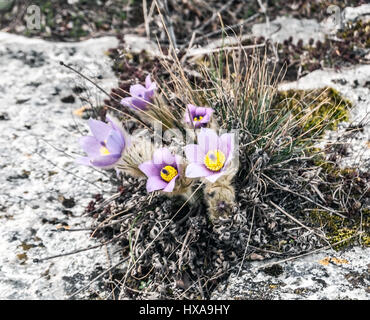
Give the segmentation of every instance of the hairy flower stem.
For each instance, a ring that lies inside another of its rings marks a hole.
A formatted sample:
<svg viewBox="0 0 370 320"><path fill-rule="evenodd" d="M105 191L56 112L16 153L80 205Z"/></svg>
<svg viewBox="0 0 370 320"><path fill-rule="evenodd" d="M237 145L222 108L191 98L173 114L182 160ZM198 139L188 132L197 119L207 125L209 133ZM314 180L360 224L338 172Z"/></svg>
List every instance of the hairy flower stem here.
<svg viewBox="0 0 370 320"><path fill-rule="evenodd" d="M235 204L235 191L232 182L233 174L229 174L220 177L215 183L207 183L204 190L205 200L208 206L209 219L213 222L221 217L230 217L234 210Z"/></svg>

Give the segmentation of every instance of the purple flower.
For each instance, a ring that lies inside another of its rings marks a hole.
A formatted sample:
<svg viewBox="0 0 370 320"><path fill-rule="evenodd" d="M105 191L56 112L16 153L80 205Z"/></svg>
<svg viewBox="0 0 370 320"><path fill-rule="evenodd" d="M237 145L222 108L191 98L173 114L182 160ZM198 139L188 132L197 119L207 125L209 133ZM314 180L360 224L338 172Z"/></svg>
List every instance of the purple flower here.
<svg viewBox="0 0 370 320"><path fill-rule="evenodd" d="M188 123L193 123L194 127L197 128L203 127L210 121L211 117L212 114L214 110L211 108L202 107L191 105L193 104L188 104L187 107L185 114L185 121Z"/></svg>
<svg viewBox="0 0 370 320"><path fill-rule="evenodd" d="M149 74L145 80L145 88L143 85L139 84L132 85L130 88L131 97L122 98L121 103L123 105L129 107L135 110L147 110L147 104L152 101L156 87L156 83L151 81Z"/></svg>
<svg viewBox="0 0 370 320"><path fill-rule="evenodd" d="M106 117L109 123L105 123L99 120L89 119L88 124L93 135L94 136L85 136L80 138L79 142L84 151L87 153L87 157L82 157L77 159L76 162L80 164L107 169L113 168L120 159L125 149L129 144L129 140L122 126L119 121L113 118Z"/></svg>
<svg viewBox="0 0 370 320"><path fill-rule="evenodd" d="M162 148L154 151L152 160L142 163L139 168L148 178L146 186L148 192L150 192L158 190L162 190L166 192L172 192L175 186L176 180L179 176L181 158L176 155L172 155L170 151L166 148Z"/></svg>
<svg viewBox="0 0 370 320"><path fill-rule="evenodd" d="M230 133L225 133L219 137L215 131L211 129L201 128L201 131L197 135L198 144L190 144L185 147L185 153L187 158L190 163L187 167L185 175L189 178L205 177L209 181L213 183L222 175L224 174L233 157L234 149L234 134Z"/></svg>

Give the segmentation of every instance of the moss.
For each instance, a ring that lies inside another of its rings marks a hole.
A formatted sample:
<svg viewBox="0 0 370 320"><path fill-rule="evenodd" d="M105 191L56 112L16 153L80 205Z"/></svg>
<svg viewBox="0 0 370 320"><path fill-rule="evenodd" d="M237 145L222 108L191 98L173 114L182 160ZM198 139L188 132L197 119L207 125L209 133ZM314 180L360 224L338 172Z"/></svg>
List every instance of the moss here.
<svg viewBox="0 0 370 320"><path fill-rule="evenodd" d="M313 90L294 90L282 91L278 93L276 103L278 109L286 108L291 111L296 118L302 121L301 126L303 131L309 133L309 136L314 136L321 135L325 129L335 130L340 122L349 120L349 111L352 106L350 102L341 96L337 90L328 87L323 89Z"/></svg>
<svg viewBox="0 0 370 320"><path fill-rule="evenodd" d="M334 246L333 248L337 250L345 248L351 245L360 243L366 247L370 246L370 209L364 209L362 213L362 223L357 219L345 219L324 210L318 209L313 209L309 215L309 221L314 227L326 230L326 235L330 244ZM363 233L357 237L353 236L359 231L360 227Z"/></svg>
<svg viewBox="0 0 370 320"><path fill-rule="evenodd" d="M329 212L319 209L315 209L310 212L310 216L309 218L311 223L312 223L317 226L315 227L324 228L324 227L328 230L333 232L339 228L343 223L344 219L336 215L332 214Z"/></svg>

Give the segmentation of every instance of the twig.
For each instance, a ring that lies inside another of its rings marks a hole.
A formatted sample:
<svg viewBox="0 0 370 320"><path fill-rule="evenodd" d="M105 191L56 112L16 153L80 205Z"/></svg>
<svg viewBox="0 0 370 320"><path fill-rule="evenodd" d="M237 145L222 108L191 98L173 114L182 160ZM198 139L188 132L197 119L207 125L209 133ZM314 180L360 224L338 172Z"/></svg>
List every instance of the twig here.
<svg viewBox="0 0 370 320"><path fill-rule="evenodd" d="M92 84L100 90L110 98L112 98L114 99L109 93L96 83L93 81L88 77L83 74L74 68L69 65L67 65L62 61L60 61L60 65L65 67L76 73L84 79Z"/></svg>
<svg viewBox="0 0 370 320"><path fill-rule="evenodd" d="M273 202L271 201L268 202L272 205L282 213L284 214L296 223L307 230L314 233L323 239L327 242L327 238L317 233L312 229L308 227L302 223L297 219L288 213L279 206Z"/></svg>
<svg viewBox="0 0 370 320"><path fill-rule="evenodd" d="M47 257L46 258L38 259L37 258L33 260L36 263L42 262L48 260L60 257L62 257L78 253L101 247L106 244L113 241L114 240L112 239L108 241L108 242L94 246L89 247L81 249L79 249L66 253L56 255ZM116 239L116 238L114 239L115 241Z"/></svg>
<svg viewBox="0 0 370 320"><path fill-rule="evenodd" d="M42 155L38 152L35 153L42 158L50 163L57 168L69 174L70 174L75 177L92 185L101 191L102 189L102 188L87 180L73 173L72 172L60 167L52 161Z"/></svg>
<svg viewBox="0 0 370 320"><path fill-rule="evenodd" d="M242 260L237 274L237 276L238 278L241 271L242 267L243 266L246 255L247 249L248 249L250 240L253 227L254 221L255 211L255 207L253 207L253 211L251 224L250 231L249 233L246 247L244 251Z"/></svg>
<svg viewBox="0 0 370 320"><path fill-rule="evenodd" d="M204 30L211 22L215 20L218 15L229 8L234 1L235 0L229 0L226 4L217 11L213 13L213 15L207 21L203 22L200 28L196 30L198 32Z"/></svg>
<svg viewBox="0 0 370 320"><path fill-rule="evenodd" d="M261 173L264 177L277 186L283 190L289 192L298 196L320 207L323 209L335 214L339 216L344 219L348 219L345 216L330 208L324 206L316 202L305 196L293 191L286 187L282 186L267 176L263 173Z"/></svg>
<svg viewBox="0 0 370 320"><path fill-rule="evenodd" d="M164 25L167 27L170 40L171 43L174 49L177 49L177 44L175 35L173 27L168 8L168 4L167 0L155 0L159 12L161 17L163 17L164 21ZM162 9L163 13L161 11Z"/></svg>
<svg viewBox="0 0 370 320"><path fill-rule="evenodd" d="M196 57L191 60L193 60L199 57L200 56L205 55L216 52L225 51L239 50L252 49L256 48L263 47L267 44L266 43L262 43L260 44L241 46L232 46L216 48L202 48L191 50L189 54L186 56L191 57Z"/></svg>
<svg viewBox="0 0 370 320"><path fill-rule="evenodd" d="M180 256L178 264L178 270L181 270L181 268L183 257L183 253L189 237L190 233L192 229L191 227L190 227L187 232L180 251Z"/></svg>
<svg viewBox="0 0 370 320"><path fill-rule="evenodd" d="M194 42L195 43L196 43L206 38L208 38L223 32L225 32L229 30L233 30L234 28L239 27L254 20L255 19L260 16L260 13L257 13L252 16L246 19L239 23L231 25L232 26L226 26L225 28L214 31L206 34L202 36L195 39Z"/></svg>
<svg viewBox="0 0 370 320"><path fill-rule="evenodd" d="M147 10L147 2L146 0L142 0L143 7L143 11L145 26L146 34L149 39L150 37L150 31L148 15Z"/></svg>

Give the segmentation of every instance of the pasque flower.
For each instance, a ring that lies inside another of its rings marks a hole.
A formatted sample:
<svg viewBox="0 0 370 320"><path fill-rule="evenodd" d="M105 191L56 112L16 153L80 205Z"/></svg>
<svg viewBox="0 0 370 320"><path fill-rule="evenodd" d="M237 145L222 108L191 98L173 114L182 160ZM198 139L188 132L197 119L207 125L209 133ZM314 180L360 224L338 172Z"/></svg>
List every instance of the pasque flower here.
<svg viewBox="0 0 370 320"><path fill-rule="evenodd" d="M211 120L211 116L214 110L211 108L202 107L193 105L192 104L188 104L185 113L185 122L189 123L193 123L194 127L197 128L203 127Z"/></svg>
<svg viewBox="0 0 370 320"><path fill-rule="evenodd" d="M148 178L146 186L148 192L159 190L163 190L165 192L172 192L175 186L176 180L180 174L180 166L181 158L176 155L172 155L168 148L162 148L156 150L153 154L152 160L142 163L139 168Z"/></svg>
<svg viewBox="0 0 370 320"><path fill-rule="evenodd" d="M108 123L93 119L89 119L88 124L93 135L80 138L79 142L84 151L87 153L87 157L81 157L76 160L77 163L107 169L113 168L121 158L123 153L130 143L127 135L119 121L112 117L107 117Z"/></svg>
<svg viewBox="0 0 370 320"><path fill-rule="evenodd" d="M230 164L233 157L234 149L234 134L230 133L225 133L219 137L213 129L201 128L201 130L197 135L197 140L198 144L190 144L185 147L185 153L188 160L190 162L186 169L185 175L189 178L205 177L209 181L213 183L221 176L225 173Z"/></svg>
<svg viewBox="0 0 370 320"><path fill-rule="evenodd" d="M156 83L151 81L149 74L145 80L145 88L143 85L139 84L132 85L130 88L131 97L122 98L121 103L123 105L129 107L135 110L147 110L147 104L152 101L156 87Z"/></svg>

